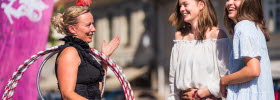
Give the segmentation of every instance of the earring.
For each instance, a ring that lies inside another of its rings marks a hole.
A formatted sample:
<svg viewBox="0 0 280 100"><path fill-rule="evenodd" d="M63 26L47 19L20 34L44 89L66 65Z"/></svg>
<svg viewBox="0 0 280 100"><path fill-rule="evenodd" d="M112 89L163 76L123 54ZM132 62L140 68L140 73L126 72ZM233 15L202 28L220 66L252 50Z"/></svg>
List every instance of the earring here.
<svg viewBox="0 0 280 100"><path fill-rule="evenodd" d="M73 34L73 36L77 36L77 34Z"/></svg>

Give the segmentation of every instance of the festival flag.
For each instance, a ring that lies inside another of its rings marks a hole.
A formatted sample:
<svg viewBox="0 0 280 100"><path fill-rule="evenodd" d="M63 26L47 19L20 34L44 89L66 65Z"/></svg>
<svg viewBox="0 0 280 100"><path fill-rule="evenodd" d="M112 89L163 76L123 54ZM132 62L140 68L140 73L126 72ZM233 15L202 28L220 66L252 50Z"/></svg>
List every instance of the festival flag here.
<svg viewBox="0 0 280 100"><path fill-rule="evenodd" d="M48 38L48 34L50 29L50 20L52 15L53 7L53 0L0 0L0 93L2 98L5 87L9 79L16 70L24 61L37 52L45 49ZM31 66L29 68L24 74L19 83L14 93L13 100L37 100L38 94L36 84L36 77L39 67L41 63L42 59L37 61Z"/></svg>

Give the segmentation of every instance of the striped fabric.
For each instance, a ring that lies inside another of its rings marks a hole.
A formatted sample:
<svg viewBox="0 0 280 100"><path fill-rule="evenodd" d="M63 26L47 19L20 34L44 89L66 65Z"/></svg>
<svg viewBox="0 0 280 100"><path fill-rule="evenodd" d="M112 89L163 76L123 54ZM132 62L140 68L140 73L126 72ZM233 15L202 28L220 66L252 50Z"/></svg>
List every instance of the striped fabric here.
<svg viewBox="0 0 280 100"><path fill-rule="evenodd" d="M243 57L258 57L260 60L261 73L260 73L259 77L256 78L248 82L228 86L228 91L227 100L274 100L274 96L272 78L271 74L270 61L268 54L268 52L265 38L263 34L263 33L259 27L254 24L256 23L246 20L244 20L237 23L234 29L233 47L233 51L231 52L229 64L229 74L233 73L241 69L245 66L245 64L243 60Z"/></svg>

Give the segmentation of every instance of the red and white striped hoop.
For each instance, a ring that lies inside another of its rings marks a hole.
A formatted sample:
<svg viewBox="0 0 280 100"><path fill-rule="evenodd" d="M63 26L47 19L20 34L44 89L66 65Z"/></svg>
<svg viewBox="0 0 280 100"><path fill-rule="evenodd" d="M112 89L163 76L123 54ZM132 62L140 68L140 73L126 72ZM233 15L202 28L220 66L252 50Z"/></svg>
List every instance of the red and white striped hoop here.
<svg viewBox="0 0 280 100"><path fill-rule="evenodd" d="M13 74L11 78L9 79L8 83L5 88L5 91L2 97L3 100L7 100L12 99L15 89L20 79L26 70L38 59L42 56L48 54L52 52L55 52L60 50L59 47L61 46L53 46L55 47L48 48L44 50L39 52L28 59L21 65L18 68ZM114 73L116 75L122 86L126 100L135 100L134 96L133 95L133 91L131 88L130 84L123 73L122 72L121 68L116 64L108 57L98 51L92 48L90 53L94 56L108 65L109 67Z"/></svg>

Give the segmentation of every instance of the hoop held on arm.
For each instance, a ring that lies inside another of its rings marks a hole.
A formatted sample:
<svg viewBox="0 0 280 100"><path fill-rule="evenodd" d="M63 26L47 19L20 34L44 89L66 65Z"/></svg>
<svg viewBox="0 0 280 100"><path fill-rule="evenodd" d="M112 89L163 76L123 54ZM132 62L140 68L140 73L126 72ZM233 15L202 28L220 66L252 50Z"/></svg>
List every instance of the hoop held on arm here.
<svg viewBox="0 0 280 100"><path fill-rule="evenodd" d="M32 56L28 59L21 65L18 68L13 74L11 78L9 80L7 85L6 85L4 93L2 97L3 100L7 100L12 99L15 89L19 81L26 70L38 59L42 56L52 52L55 52L60 50L59 46L53 46L55 47L48 48L43 51L41 51L36 54ZM108 57L98 51L94 49L91 49L91 52L89 52L97 58L101 60L106 64L107 64L117 77L121 84L126 98L126 100L135 100L134 96L133 95L133 91L131 88L130 84L125 77L125 76L122 72L121 68L116 64Z"/></svg>

